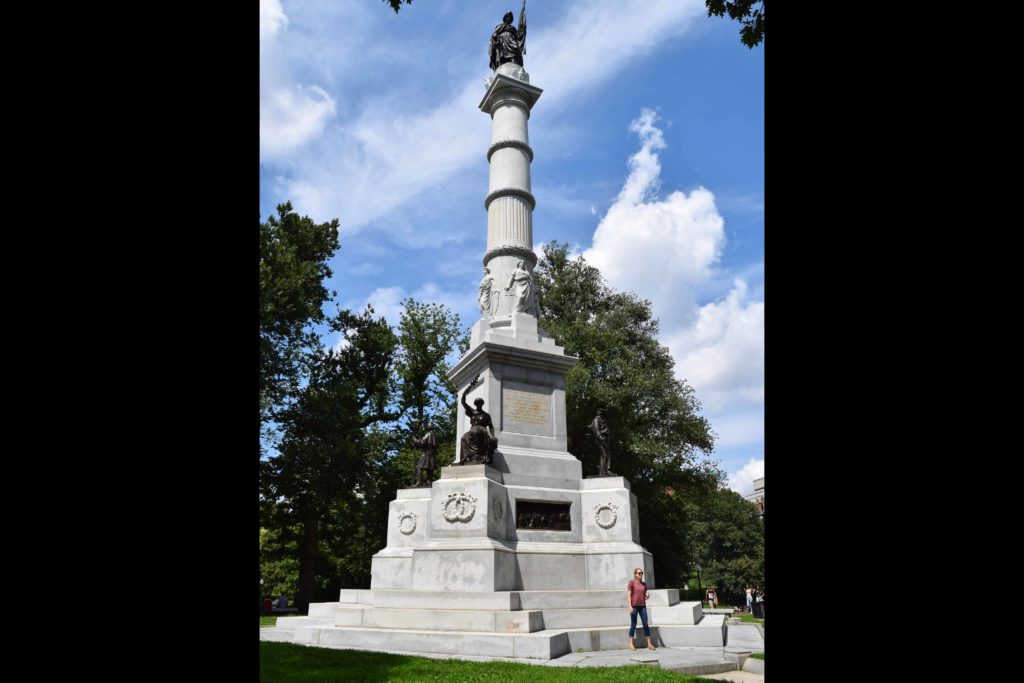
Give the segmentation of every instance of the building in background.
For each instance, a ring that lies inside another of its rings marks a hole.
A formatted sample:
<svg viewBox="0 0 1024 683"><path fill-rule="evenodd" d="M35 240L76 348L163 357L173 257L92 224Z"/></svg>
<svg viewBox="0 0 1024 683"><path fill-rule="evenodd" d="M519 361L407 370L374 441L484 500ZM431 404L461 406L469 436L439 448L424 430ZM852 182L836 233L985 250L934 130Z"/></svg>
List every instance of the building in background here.
<svg viewBox="0 0 1024 683"><path fill-rule="evenodd" d="M753 481L754 492L745 496L744 497L755 505L762 520L764 516L764 476Z"/></svg>

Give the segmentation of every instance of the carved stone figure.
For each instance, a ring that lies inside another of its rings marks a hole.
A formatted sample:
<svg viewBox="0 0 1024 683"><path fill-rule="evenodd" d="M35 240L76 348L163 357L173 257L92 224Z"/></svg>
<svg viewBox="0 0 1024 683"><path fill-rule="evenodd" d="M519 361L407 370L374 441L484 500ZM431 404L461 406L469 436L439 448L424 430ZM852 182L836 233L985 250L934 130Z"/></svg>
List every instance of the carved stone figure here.
<svg viewBox="0 0 1024 683"><path fill-rule="evenodd" d="M484 276L480 282L478 289L478 303L482 317L492 317L497 313L492 294L499 294L494 288L494 278L490 273L490 269L485 267L484 270Z"/></svg>
<svg viewBox="0 0 1024 683"><path fill-rule="evenodd" d="M520 66L524 66L523 59L527 30L525 14L525 0L523 1L518 28L513 27L512 23L515 15L510 11L503 16L503 23L496 27L491 37L489 47L489 65L492 70L496 70L502 63L513 62Z"/></svg>
<svg viewBox="0 0 1024 683"><path fill-rule="evenodd" d="M509 276L505 291L510 291L515 288L512 293L515 297L515 301L512 307L512 312L524 312L536 316L540 315L537 309L536 292L530 273L525 269L523 260L519 260L514 271Z"/></svg>
<svg viewBox="0 0 1024 683"><path fill-rule="evenodd" d="M599 476L615 476L615 473L610 471L610 438L605 409L599 409L597 415L590 426L595 436L599 448L601 452L599 464Z"/></svg>
<svg viewBox="0 0 1024 683"><path fill-rule="evenodd" d="M427 431L422 437L413 439L413 445L418 448L422 449L423 452L415 468L415 479L413 485L415 487L431 486L433 471L436 467L437 446L437 439L432 425L428 423L426 426ZM423 477L423 470L427 471L426 478Z"/></svg>
<svg viewBox="0 0 1024 683"><path fill-rule="evenodd" d="M484 401L481 397L474 400L475 409L468 405L466 398L470 390L476 386L479 375L464 390L461 398L461 402L466 415L470 417L471 427L461 438L461 458L459 464L491 464L493 455L497 447L497 440L494 434L493 422L489 414L483 410Z"/></svg>

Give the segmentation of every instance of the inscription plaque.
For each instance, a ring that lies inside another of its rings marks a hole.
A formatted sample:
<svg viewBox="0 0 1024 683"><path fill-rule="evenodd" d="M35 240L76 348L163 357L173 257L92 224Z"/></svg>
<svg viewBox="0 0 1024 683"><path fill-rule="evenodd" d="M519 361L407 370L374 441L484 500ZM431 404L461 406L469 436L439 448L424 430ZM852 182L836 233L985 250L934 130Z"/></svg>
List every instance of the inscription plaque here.
<svg viewBox="0 0 1024 683"><path fill-rule="evenodd" d="M502 430L540 435L553 435L551 396L549 391L521 389L507 386L502 389Z"/></svg>

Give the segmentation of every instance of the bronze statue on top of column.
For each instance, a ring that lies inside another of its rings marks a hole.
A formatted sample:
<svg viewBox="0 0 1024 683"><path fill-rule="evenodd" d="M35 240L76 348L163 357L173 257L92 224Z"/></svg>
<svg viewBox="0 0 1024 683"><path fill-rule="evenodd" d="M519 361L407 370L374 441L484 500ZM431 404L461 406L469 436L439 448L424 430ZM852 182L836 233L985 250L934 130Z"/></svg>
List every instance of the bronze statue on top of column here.
<svg viewBox="0 0 1024 683"><path fill-rule="evenodd" d="M518 29L512 25L514 14L510 11L503 16L503 23L498 25L495 29L490 40L489 51L490 60L489 65L492 70L496 70L501 64L512 62L520 66L524 66L523 59L525 53L526 31L525 0L523 0Z"/></svg>

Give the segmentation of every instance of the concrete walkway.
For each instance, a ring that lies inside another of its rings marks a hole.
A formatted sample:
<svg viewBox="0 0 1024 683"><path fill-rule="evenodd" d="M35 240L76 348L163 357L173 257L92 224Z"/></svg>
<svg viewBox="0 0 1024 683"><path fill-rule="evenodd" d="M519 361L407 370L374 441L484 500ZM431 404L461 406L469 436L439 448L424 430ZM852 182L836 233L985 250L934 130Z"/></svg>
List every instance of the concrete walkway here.
<svg viewBox="0 0 1024 683"><path fill-rule="evenodd" d="M727 625L727 634L726 647L730 649L742 649L749 650L753 652L764 652L764 639L756 624L751 623Z"/></svg>
<svg viewBox="0 0 1024 683"><path fill-rule="evenodd" d="M734 671L718 674L709 674L701 675L705 678L724 681L730 681L733 683L764 683L764 675L745 671Z"/></svg>

